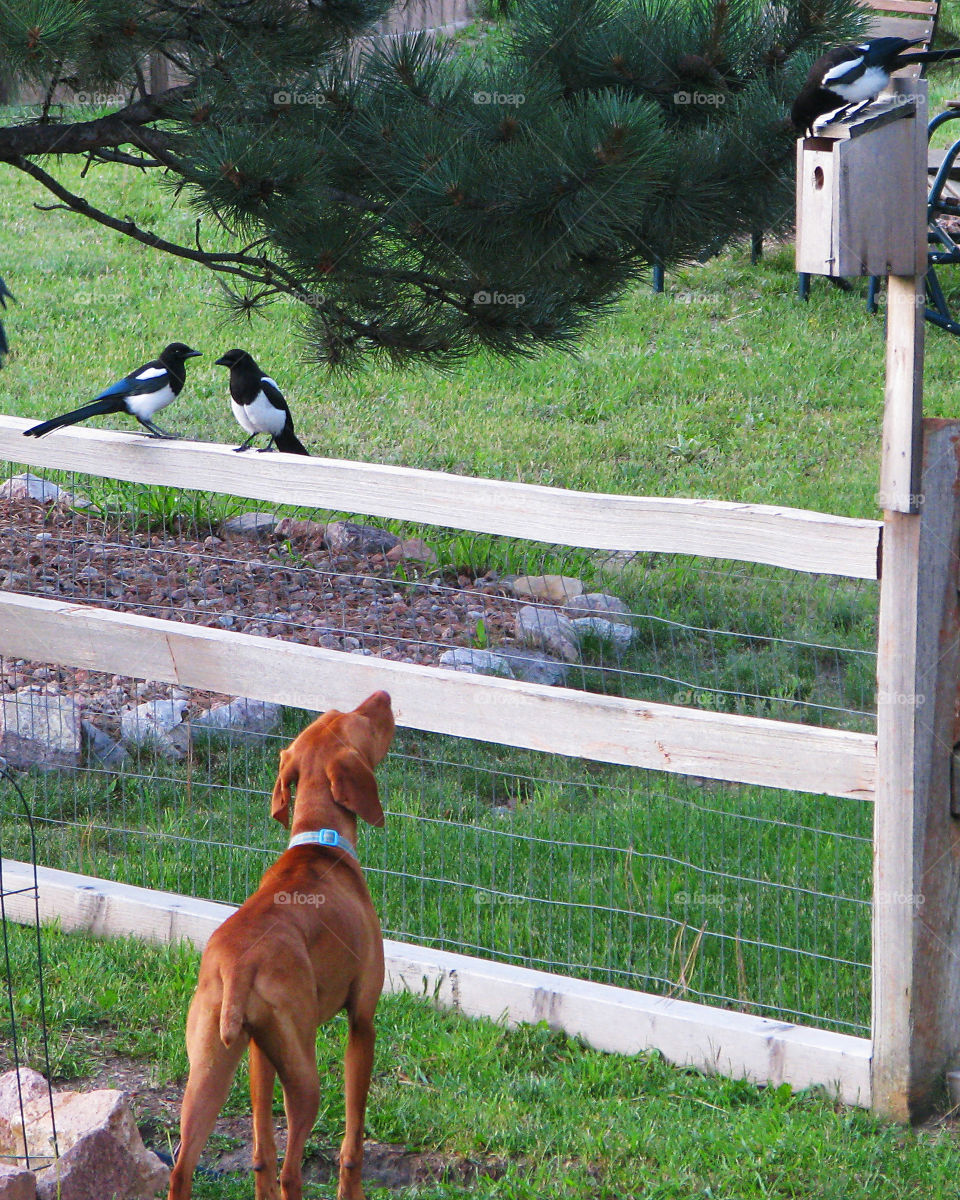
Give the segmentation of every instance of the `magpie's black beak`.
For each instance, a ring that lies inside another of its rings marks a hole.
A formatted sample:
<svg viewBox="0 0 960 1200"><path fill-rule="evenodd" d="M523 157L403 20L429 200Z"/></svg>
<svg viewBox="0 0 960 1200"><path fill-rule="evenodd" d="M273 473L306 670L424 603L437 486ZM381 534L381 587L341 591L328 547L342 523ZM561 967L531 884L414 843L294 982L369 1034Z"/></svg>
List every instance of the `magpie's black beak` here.
<svg viewBox="0 0 960 1200"><path fill-rule="evenodd" d="M184 358L188 358L198 356L202 356L202 352L195 350L190 349L184 356Z"/></svg>
<svg viewBox="0 0 960 1200"><path fill-rule="evenodd" d="M228 366L231 364L227 362L227 356L223 355L215 361L215 365L219 365Z"/></svg>

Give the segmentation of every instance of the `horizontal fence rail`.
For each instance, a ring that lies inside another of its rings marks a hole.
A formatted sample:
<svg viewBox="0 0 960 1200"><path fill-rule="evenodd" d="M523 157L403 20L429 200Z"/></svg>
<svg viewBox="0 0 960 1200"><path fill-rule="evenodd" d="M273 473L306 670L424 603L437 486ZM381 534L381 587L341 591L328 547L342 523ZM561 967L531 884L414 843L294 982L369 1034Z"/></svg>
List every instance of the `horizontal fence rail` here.
<svg viewBox="0 0 960 1200"><path fill-rule="evenodd" d="M783 507L681 498L669 499L590 493L377 464L283 455L238 456L226 445L182 441L172 443L121 432L72 427L40 441L22 436L32 422L0 415L0 457L11 462L109 477L140 483L219 492L276 503L352 512L579 547L628 553L650 551L735 560L851 578L877 580L881 523Z"/></svg>
<svg viewBox="0 0 960 1200"><path fill-rule="evenodd" d="M631 1054L655 1046L673 1063L774 1085L786 1082L795 1088L821 1086L846 1104L870 1105L870 1039L858 1037L623 989L389 940L385 945L386 990L426 995L442 1006L473 1016L519 1023L544 1021L602 1050ZM64 931L84 931L99 937L135 936L162 943L183 939L202 948L215 928L235 910L232 906L41 867L37 869L42 920L57 920ZM4 859L2 873L16 891L6 902L10 918L27 923L34 921L33 868L29 864Z"/></svg>
<svg viewBox="0 0 960 1200"><path fill-rule="evenodd" d="M334 707L351 707L377 687L390 691L400 726L606 762L862 800L872 799L876 785L876 738L872 735L620 698L359 656L269 638L0 592L0 647L4 653L36 661L121 673L319 711Z"/></svg>

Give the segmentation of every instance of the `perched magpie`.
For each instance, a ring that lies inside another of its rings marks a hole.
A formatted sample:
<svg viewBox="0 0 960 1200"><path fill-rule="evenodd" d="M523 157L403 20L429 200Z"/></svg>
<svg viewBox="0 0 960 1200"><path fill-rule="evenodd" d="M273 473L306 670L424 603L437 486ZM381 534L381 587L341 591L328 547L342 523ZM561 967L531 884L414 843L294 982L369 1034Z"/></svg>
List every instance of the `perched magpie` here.
<svg viewBox="0 0 960 1200"><path fill-rule="evenodd" d="M905 53L909 48L922 43L925 39L908 39L897 37L881 37L864 43L845 45L829 50L814 62L803 87L797 96L791 111L791 120L798 132L812 134L814 124L820 117L839 109L872 101L889 83L891 74L906 66L917 63L933 63L960 57L960 48Z"/></svg>
<svg viewBox="0 0 960 1200"><path fill-rule="evenodd" d="M176 399L185 384L185 359L202 354L179 341L168 345L156 359L138 368L100 393L91 403L25 430L25 436L41 437L53 430L79 422L92 416L116 413L130 414L156 438L169 438L177 436L165 432L153 423L152 417Z"/></svg>
<svg viewBox="0 0 960 1200"><path fill-rule="evenodd" d="M240 349L232 349L216 360L217 364L229 367L231 404L233 414L239 425L249 436L235 451L244 452L258 435L265 432L271 439L262 450L268 450L272 442L280 451L310 456L308 452L295 435L292 418L287 404L275 381L264 374L250 354Z"/></svg>
<svg viewBox="0 0 960 1200"><path fill-rule="evenodd" d="M4 355L9 354L9 344L5 332L2 321L0 321L0 367L2 367ZM6 299L14 300L14 298L12 294L6 286L2 277L0 277L0 308L6 309Z"/></svg>

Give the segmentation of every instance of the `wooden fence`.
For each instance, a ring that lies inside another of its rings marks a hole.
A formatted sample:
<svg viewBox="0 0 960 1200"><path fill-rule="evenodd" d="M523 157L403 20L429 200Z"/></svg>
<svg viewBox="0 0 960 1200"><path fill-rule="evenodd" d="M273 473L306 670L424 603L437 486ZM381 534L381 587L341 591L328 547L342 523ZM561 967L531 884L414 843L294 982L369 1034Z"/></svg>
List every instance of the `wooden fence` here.
<svg viewBox="0 0 960 1200"><path fill-rule="evenodd" d="M884 803L878 822L874 1039L870 1040L409 946L391 945L391 980L397 988L425 978L442 985L440 994L469 1011L524 1020L542 1016L609 1049L657 1048L676 1061L753 1078L830 1086L845 1100L865 1105L876 1099L877 1046L904 1104L920 1104L925 1094L911 1057L917 1042L915 1014L925 1013L922 1074L928 1090L952 1059L957 1038L945 1017L938 1022L937 988L954 985L955 961L938 947L938 938L951 942L960 856L949 800L956 666L956 583L960 424L928 422L921 514L889 514L885 524L771 506L597 495L372 464L275 456L239 459L229 447L191 442L165 443L129 434L73 426L42 442L22 438L25 420L0 416L0 458L33 466L426 523L592 549L679 552L880 581L879 740L872 735L471 675L12 593L0 593L0 655L130 675L315 709L354 704L376 686L391 691L400 725L643 768ZM110 929L203 939L228 909L182 897L145 899L137 889L85 879L84 896L103 895L95 910L111 909ZM46 874L44 912L69 915L75 882ZM144 924L143 905L162 914ZM610 1011L617 1012L617 1033L610 1032Z"/></svg>

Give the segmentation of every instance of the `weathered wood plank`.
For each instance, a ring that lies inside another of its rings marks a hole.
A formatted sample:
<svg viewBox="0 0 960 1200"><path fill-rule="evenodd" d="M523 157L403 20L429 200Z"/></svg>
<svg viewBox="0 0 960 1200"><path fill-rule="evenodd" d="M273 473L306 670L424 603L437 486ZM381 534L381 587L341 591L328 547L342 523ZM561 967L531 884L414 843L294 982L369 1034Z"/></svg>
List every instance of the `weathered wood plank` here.
<svg viewBox="0 0 960 1200"><path fill-rule="evenodd" d="M919 515L890 512L885 525L878 656L878 780L875 824L873 959L874 1106L898 1120L921 1116L931 1107L944 1071L960 1062L960 823L951 816L951 761L960 697L960 611L957 593L960 532L960 421L924 422L923 502Z"/></svg>
<svg viewBox="0 0 960 1200"><path fill-rule="evenodd" d="M859 799L872 799L875 787L876 741L871 735L613 697L359 656L257 636L0 592L0 654L111 672L318 710L351 707L376 688L390 690L399 725L484 741L645 768Z"/></svg>
<svg viewBox="0 0 960 1200"><path fill-rule="evenodd" d="M294 504L599 550L669 552L761 563L791 569L876 580L880 523L788 508L693 499L664 499L601 494L447 474L386 465L284 455L238 456L229 446L192 442L161 442L135 434L75 426L35 440L21 435L32 422L0 415L0 458L11 462L73 471L143 483L213 491L281 504Z"/></svg>
<svg viewBox="0 0 960 1200"><path fill-rule="evenodd" d="M656 1049L673 1063L774 1085L786 1082L798 1089L820 1084L845 1103L869 1106L869 1040L543 972L454 953L385 940L386 990L424 995L430 1001L474 1017L506 1018L511 1024L547 1022L551 1027L582 1038L596 1049L627 1054ZM134 936L161 943L183 938L202 948L217 925L235 910L231 906L40 867L38 871L41 921L57 920L66 932L81 930L97 936ZM3 859L3 878L8 889L33 887L32 866ZM24 892L5 901L10 919L32 924L35 912L33 894Z"/></svg>

